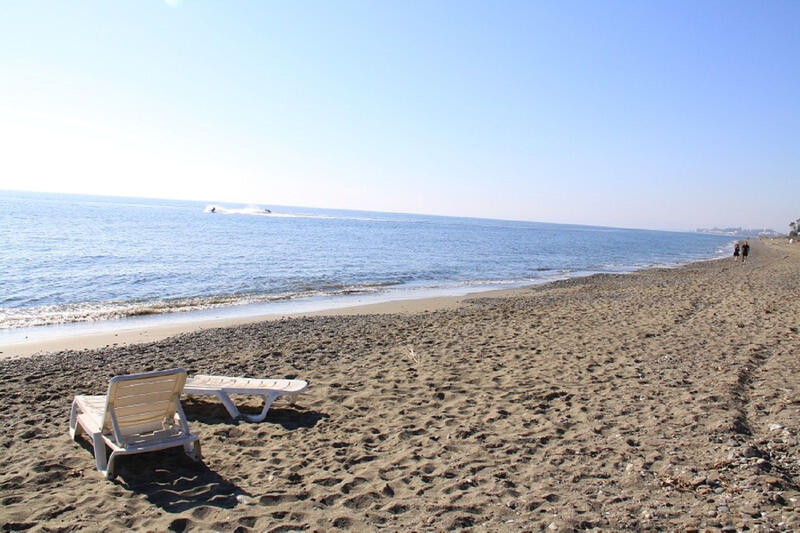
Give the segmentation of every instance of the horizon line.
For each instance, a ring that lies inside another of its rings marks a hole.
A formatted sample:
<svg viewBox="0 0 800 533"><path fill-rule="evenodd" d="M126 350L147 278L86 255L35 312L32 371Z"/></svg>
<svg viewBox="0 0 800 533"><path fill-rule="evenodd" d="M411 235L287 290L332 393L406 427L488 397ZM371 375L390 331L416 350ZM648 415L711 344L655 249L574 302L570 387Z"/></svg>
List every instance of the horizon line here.
<svg viewBox="0 0 800 533"><path fill-rule="evenodd" d="M371 213L379 213L397 215L423 216L445 218L483 220L490 221L524 223L611 229L645 231L655 231L669 233L705 234L696 228L692 230L688 229L679 230L675 229L646 228L618 226L610 226L594 224L559 222L552 222L524 219L508 219L485 217L414 212L394 211L379 211L363 209L357 209L303 205L269 204L264 202L240 201L199 200L183 198L165 197L156 197L116 194L96 194L72 192L15 189L4 189L0 188L0 192L11 192L35 194L47 194L69 196L83 196L101 198L119 198L207 203L223 203L249 205L257 204L274 205L286 207ZM770 228L759 228L774 231Z"/></svg>

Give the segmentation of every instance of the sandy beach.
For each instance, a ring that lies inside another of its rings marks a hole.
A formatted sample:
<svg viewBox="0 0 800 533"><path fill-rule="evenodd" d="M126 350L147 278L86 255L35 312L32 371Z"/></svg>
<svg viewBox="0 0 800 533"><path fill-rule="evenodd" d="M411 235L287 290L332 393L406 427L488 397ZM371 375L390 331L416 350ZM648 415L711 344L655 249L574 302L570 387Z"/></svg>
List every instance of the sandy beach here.
<svg viewBox="0 0 800 533"><path fill-rule="evenodd" d="M33 340L8 344L0 344L0 359L10 359L57 351L78 350L118 347L162 340L175 335L210 329L245 325L265 321L273 321L293 317L335 316L350 315L410 313L444 309L455 306L462 302L465 298L460 296L448 296L390 301L386 302L350 306L320 311L288 314L269 314L205 320L195 320L179 323L145 327L125 328L102 333L84 334ZM508 294L508 290L493 290L481 294L503 295Z"/></svg>
<svg viewBox="0 0 800 533"><path fill-rule="evenodd" d="M598 275L519 290L395 308L286 318L179 333L150 342L1 360L0 525L4 530L273 531L385 530L566 531L577 529L624 530L695 530L710 529L793 530L800 528L800 425L800 246L777 242L754 242L747 264L726 259L623 275ZM278 400L263 423L233 422L217 401L189 398L183 402L192 430L200 436L205 460L196 464L177 451L122 457L116 481L106 481L95 469L90 445L74 443L68 436L69 405L74 394L103 394L112 375L180 366L194 373L306 379L309 390L290 401Z"/></svg>

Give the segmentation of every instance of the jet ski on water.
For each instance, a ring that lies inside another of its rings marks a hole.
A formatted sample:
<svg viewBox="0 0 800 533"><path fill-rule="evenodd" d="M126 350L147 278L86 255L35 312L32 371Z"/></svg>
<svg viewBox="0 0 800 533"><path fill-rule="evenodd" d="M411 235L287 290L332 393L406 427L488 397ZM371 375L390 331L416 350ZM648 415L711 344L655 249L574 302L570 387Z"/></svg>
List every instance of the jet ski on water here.
<svg viewBox="0 0 800 533"><path fill-rule="evenodd" d="M243 215L268 215L273 213L270 209L253 205L241 208L232 208L214 205L207 205L203 211L210 214L232 215L236 214Z"/></svg>

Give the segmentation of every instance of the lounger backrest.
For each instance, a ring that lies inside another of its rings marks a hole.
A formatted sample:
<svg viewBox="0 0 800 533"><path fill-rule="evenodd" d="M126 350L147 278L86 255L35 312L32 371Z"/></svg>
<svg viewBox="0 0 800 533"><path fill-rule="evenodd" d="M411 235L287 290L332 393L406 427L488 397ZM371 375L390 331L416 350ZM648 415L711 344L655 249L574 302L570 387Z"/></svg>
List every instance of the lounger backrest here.
<svg viewBox="0 0 800 533"><path fill-rule="evenodd" d="M104 416L104 431L113 432L116 441L123 446L128 441L145 434L161 431L173 425L176 411L181 415L180 420L182 428L188 434L188 429L180 406L179 399L187 377L185 370L181 369L168 370L114 377L110 381L107 397L106 412Z"/></svg>

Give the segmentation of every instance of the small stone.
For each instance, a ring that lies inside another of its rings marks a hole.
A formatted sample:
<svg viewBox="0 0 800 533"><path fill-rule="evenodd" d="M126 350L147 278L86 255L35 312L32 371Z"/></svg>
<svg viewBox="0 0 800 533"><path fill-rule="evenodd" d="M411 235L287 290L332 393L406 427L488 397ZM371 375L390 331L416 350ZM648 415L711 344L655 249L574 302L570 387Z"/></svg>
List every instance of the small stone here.
<svg viewBox="0 0 800 533"><path fill-rule="evenodd" d="M761 456L761 452L754 446L746 446L742 451L742 455L749 458L752 457L759 457Z"/></svg>
<svg viewBox="0 0 800 533"><path fill-rule="evenodd" d="M786 428L782 425L778 423L773 423L769 425L769 431L779 431L784 429Z"/></svg>
<svg viewBox="0 0 800 533"><path fill-rule="evenodd" d="M760 511L754 508L753 506L749 505L742 505L744 506L740 507L740 512L745 515L747 515L753 517L760 517Z"/></svg>
<svg viewBox="0 0 800 533"><path fill-rule="evenodd" d="M236 496L236 500L241 504L246 505L254 505L257 501L253 498L243 494L239 494Z"/></svg>

